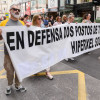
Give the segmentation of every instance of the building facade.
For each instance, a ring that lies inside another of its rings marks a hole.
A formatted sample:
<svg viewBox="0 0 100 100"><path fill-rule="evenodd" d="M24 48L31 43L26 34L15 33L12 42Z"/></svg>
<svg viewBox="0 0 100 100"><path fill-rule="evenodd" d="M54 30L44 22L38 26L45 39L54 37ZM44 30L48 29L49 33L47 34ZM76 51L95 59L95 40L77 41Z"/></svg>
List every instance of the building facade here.
<svg viewBox="0 0 100 100"><path fill-rule="evenodd" d="M3 16L9 17L9 9L12 2L12 0L0 0L0 14L1 18Z"/></svg>
<svg viewBox="0 0 100 100"><path fill-rule="evenodd" d="M86 13L90 13L92 16L91 20L94 21L95 17L95 14L94 5L92 1L93 0L0 0L0 16L9 16L9 8L12 3L16 3L20 5L21 5L21 16L23 16L25 14L31 15L38 14L44 15L47 16L45 15L51 16L49 15L54 15L54 17L58 15L58 14L60 15L67 14L67 15L71 12L73 12L75 15L75 17L84 17L82 16ZM100 17L100 8L99 4L96 8L96 18L99 17Z"/></svg>
<svg viewBox="0 0 100 100"><path fill-rule="evenodd" d="M98 6L100 5L96 6L96 10L95 7L94 3L93 5L93 0L77 0L76 6L75 4L74 7L74 12L76 17L80 17L78 16L83 17L84 14L86 13L90 13L92 15L91 20L93 22L94 22L96 18L100 17L100 6Z"/></svg>
<svg viewBox="0 0 100 100"><path fill-rule="evenodd" d="M96 18L100 17L100 6L97 6L96 9Z"/></svg>

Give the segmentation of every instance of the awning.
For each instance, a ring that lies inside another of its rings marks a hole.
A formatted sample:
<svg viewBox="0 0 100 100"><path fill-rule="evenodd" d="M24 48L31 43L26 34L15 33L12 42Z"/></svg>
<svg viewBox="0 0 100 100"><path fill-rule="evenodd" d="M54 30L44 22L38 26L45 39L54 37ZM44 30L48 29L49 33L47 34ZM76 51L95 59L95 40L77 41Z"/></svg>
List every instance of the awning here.
<svg viewBox="0 0 100 100"><path fill-rule="evenodd" d="M74 10L72 9L64 9L60 10L60 12L69 12Z"/></svg>

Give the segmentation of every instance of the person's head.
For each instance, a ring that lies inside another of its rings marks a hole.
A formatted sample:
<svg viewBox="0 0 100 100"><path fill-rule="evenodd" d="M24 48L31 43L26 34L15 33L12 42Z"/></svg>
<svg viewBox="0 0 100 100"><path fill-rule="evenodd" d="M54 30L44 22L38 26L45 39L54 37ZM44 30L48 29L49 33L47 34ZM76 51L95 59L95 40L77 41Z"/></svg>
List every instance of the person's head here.
<svg viewBox="0 0 100 100"><path fill-rule="evenodd" d="M44 16L40 16L42 17L42 21L43 20L46 18Z"/></svg>
<svg viewBox="0 0 100 100"><path fill-rule="evenodd" d="M25 14L24 17L27 21L29 19L29 15Z"/></svg>
<svg viewBox="0 0 100 100"><path fill-rule="evenodd" d="M74 14L70 13L68 16L68 20L71 24L74 20Z"/></svg>
<svg viewBox="0 0 100 100"><path fill-rule="evenodd" d="M57 16L56 19L57 22L61 22L61 17L59 16Z"/></svg>
<svg viewBox="0 0 100 100"><path fill-rule="evenodd" d="M41 18L42 21L45 19L42 15Z"/></svg>
<svg viewBox="0 0 100 100"><path fill-rule="evenodd" d="M71 12L70 14L69 12L69 15L73 15L75 14Z"/></svg>
<svg viewBox="0 0 100 100"><path fill-rule="evenodd" d="M3 19L6 20L6 16L4 16Z"/></svg>
<svg viewBox="0 0 100 100"><path fill-rule="evenodd" d="M62 21L65 22L67 21L67 16L65 15L62 16Z"/></svg>
<svg viewBox="0 0 100 100"><path fill-rule="evenodd" d="M24 17L21 17L20 20L23 21L24 21Z"/></svg>
<svg viewBox="0 0 100 100"><path fill-rule="evenodd" d="M20 16L20 6L16 4L14 4L10 6L10 10L11 18L13 18L13 20L18 20Z"/></svg>
<svg viewBox="0 0 100 100"><path fill-rule="evenodd" d="M90 20L91 18L91 14L87 13L88 14L84 14L83 19L84 20L85 19Z"/></svg>
<svg viewBox="0 0 100 100"><path fill-rule="evenodd" d="M3 20L1 16L0 21L2 21Z"/></svg>
<svg viewBox="0 0 100 100"><path fill-rule="evenodd" d="M52 21L53 20L53 16L52 15L49 17Z"/></svg>
<svg viewBox="0 0 100 100"><path fill-rule="evenodd" d="M48 20L48 17L46 15L45 20Z"/></svg>
<svg viewBox="0 0 100 100"><path fill-rule="evenodd" d="M23 20L25 24L29 22L29 15L25 14L24 16L24 20Z"/></svg>
<svg viewBox="0 0 100 100"><path fill-rule="evenodd" d="M41 16L39 15L35 15L33 16L32 25L37 26L41 26Z"/></svg>

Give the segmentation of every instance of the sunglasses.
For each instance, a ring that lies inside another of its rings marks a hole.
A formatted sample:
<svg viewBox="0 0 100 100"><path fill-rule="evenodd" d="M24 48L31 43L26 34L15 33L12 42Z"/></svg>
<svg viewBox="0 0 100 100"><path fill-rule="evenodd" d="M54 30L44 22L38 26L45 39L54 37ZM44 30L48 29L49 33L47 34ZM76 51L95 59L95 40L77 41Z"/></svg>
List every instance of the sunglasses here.
<svg viewBox="0 0 100 100"><path fill-rule="evenodd" d="M43 20L40 18L38 18L38 20Z"/></svg>
<svg viewBox="0 0 100 100"><path fill-rule="evenodd" d="M16 11L20 12L20 9L12 8L15 12Z"/></svg>

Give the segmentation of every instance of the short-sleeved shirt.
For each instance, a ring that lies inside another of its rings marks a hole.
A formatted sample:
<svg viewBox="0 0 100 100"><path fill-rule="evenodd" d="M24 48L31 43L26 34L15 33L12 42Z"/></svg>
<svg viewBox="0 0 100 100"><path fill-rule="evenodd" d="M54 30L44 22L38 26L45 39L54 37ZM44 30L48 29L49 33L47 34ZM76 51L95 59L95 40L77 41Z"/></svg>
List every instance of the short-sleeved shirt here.
<svg viewBox="0 0 100 100"><path fill-rule="evenodd" d="M44 20L44 25L48 25L48 20Z"/></svg>
<svg viewBox="0 0 100 100"><path fill-rule="evenodd" d="M6 24L6 26L22 26L22 23L19 21L15 21L11 19L9 19L9 20ZM4 54L7 55L8 55L8 51L4 43Z"/></svg>

